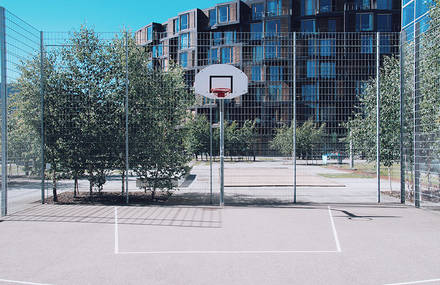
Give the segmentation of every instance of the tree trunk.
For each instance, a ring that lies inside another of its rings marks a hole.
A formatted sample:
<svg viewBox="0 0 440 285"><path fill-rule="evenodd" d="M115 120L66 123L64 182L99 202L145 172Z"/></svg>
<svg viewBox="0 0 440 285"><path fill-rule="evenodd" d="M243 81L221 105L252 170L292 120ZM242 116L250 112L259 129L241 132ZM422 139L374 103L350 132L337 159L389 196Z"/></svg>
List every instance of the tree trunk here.
<svg viewBox="0 0 440 285"><path fill-rule="evenodd" d="M77 196L77 191L78 179L75 174L74 180L74 184L73 195L75 199Z"/></svg>
<svg viewBox="0 0 440 285"><path fill-rule="evenodd" d="M392 192L392 186L391 171L391 166L389 166L388 169L389 187L390 185L390 195Z"/></svg>
<svg viewBox="0 0 440 285"><path fill-rule="evenodd" d="M124 194L125 190L125 172L123 169L121 177L122 177L121 193Z"/></svg>
<svg viewBox="0 0 440 285"><path fill-rule="evenodd" d="M53 164L53 175L52 179L53 185L53 200L54 202L58 202L57 190L57 186L56 171L56 166L54 162Z"/></svg>
<svg viewBox="0 0 440 285"><path fill-rule="evenodd" d="M93 193L93 187L92 178L93 180L92 173L92 168L93 167L89 166L89 196L92 197Z"/></svg>

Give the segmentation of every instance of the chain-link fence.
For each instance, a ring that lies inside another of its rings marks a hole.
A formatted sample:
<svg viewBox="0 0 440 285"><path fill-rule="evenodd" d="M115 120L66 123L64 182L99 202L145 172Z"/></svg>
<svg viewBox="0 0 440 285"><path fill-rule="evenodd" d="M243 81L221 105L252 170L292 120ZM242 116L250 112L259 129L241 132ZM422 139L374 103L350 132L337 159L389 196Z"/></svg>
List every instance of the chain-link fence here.
<svg viewBox="0 0 440 285"><path fill-rule="evenodd" d="M225 204L315 202L375 202L380 200L380 189L389 189L392 195L399 195L398 182L400 175L399 128L399 33L241 33L233 31L202 32L192 31L175 36L164 33L154 33L150 42L143 44L131 33L97 33L86 27L70 33L35 33L34 49L21 59L8 49L7 54L20 61L17 72L4 86L17 86L14 98L9 95L9 143L16 139L9 153L9 181L14 181L10 175L16 170L37 191L50 202L57 199L62 203L138 203L153 202L174 204L195 203L206 204L218 202L218 191L219 119L218 102L193 94L194 75L206 66L219 63L234 65L244 71L249 79L249 94L225 102ZM24 156L26 147L34 151L31 156ZM385 171L378 171L378 160Z"/></svg>
<svg viewBox="0 0 440 285"><path fill-rule="evenodd" d="M416 206L438 206L440 199L440 177L439 144L440 118L439 114L440 98L440 68L439 61L440 32L438 20L438 15L434 15L426 31L421 29L420 23L415 24L414 31L409 35L405 35L402 39L402 83L402 120L403 124L402 133L403 141L402 152L404 171L402 177L402 187L406 187L406 192L409 199L414 201Z"/></svg>
<svg viewBox="0 0 440 285"><path fill-rule="evenodd" d="M2 215L6 214L7 210L6 206L9 205L9 212L17 211L40 199L41 186L42 162L41 122L40 69L40 32L12 13L0 7L1 69L2 130ZM23 74L29 74L32 81L22 81ZM26 85L28 92L21 92Z"/></svg>

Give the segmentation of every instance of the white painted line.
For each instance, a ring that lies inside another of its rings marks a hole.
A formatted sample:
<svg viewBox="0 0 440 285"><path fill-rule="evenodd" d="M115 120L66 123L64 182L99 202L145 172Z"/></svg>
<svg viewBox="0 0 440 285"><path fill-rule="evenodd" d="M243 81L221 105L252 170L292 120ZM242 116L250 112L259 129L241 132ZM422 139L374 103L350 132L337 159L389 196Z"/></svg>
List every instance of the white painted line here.
<svg viewBox="0 0 440 285"><path fill-rule="evenodd" d="M328 210L331 224L334 238L335 240L337 251L338 252L342 252L336 229L334 221L331 210L330 206L328 206Z"/></svg>
<svg viewBox="0 0 440 285"><path fill-rule="evenodd" d="M118 225L118 216L117 207L114 207L114 253L117 254L119 253L119 242Z"/></svg>
<svg viewBox="0 0 440 285"><path fill-rule="evenodd" d="M440 282L440 278L436 279L431 279L425 280L413 281L407 282L395 283L383 284L386 285L403 285L416 284L420 284L436 282Z"/></svg>
<svg viewBox="0 0 440 285"><path fill-rule="evenodd" d="M323 253L340 253L337 251L300 251L302 250L296 251L292 251L288 250L282 251L261 251L257 250L253 251L230 251L224 250L226 251L153 251L131 252L119 252L119 254L274 254L297 253L312 253L316 254Z"/></svg>
<svg viewBox="0 0 440 285"><path fill-rule="evenodd" d="M23 281L11 280L4 279L0 279L0 282L12 283L16 284L20 284L35 285L49 285L51 284L43 283L39 283Z"/></svg>

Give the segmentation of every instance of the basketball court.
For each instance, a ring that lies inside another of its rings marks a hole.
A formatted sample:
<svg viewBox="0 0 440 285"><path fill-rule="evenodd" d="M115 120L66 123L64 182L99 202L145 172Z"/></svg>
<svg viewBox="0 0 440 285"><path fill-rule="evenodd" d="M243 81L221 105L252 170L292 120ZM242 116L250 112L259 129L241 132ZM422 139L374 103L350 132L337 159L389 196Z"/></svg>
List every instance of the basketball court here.
<svg viewBox="0 0 440 285"><path fill-rule="evenodd" d="M6 234L0 235L0 250L3 256L0 268L0 284L426 284L439 284L438 258L440 251L439 227L440 217L437 213L394 204L377 205L371 204L350 205L346 204L324 205L320 203L294 206L231 207L201 206L76 206L40 205L6 217L0 224L0 231Z"/></svg>

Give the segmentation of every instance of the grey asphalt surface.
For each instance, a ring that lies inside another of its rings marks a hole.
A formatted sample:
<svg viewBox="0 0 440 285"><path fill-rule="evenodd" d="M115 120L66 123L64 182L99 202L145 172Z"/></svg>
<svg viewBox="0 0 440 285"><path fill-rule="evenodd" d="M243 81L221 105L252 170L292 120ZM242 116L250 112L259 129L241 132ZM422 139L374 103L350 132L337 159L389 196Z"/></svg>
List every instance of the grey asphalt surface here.
<svg viewBox="0 0 440 285"><path fill-rule="evenodd" d="M39 189L14 189L10 192L15 211L0 222L0 284L223 284L440 284L440 212L400 205L396 199L383 195L381 204L377 204L376 179L334 179L335 187L297 187L298 204L292 205L293 187L225 187L225 208L209 205L209 165L202 163L193 167L194 179L178 192L165 204L140 207L134 206L104 206L42 205L34 200L39 198ZM251 164L268 172L258 172L258 181L263 181L262 175L279 174L277 169L291 169L288 161L269 161ZM298 166L298 174L305 173L308 178L324 173L338 173L338 170L314 166ZM227 163L226 167L240 179L240 168L246 167L246 163ZM106 187L110 191L120 190L120 180L112 179ZM214 204L218 202L218 176L214 175ZM72 188L71 181L62 181L59 188L64 192ZM80 190L87 191L87 181L80 181ZM388 181L382 181L382 190L388 190ZM135 189L135 178L129 181L130 189ZM218 173L218 168L214 164L214 174ZM398 183L394 183L393 188L398 189Z"/></svg>
<svg viewBox="0 0 440 285"><path fill-rule="evenodd" d="M118 207L117 228L115 224L115 206L63 206L41 205L10 216L0 224L0 245L1 259L0 266L0 280L12 280L48 284L387 284L440 278L439 264L440 248L440 215L432 212L394 204L380 205L352 205L342 204L328 205L317 204L292 207L182 207ZM332 229L331 216L334 223L341 250L337 250L336 238Z"/></svg>

